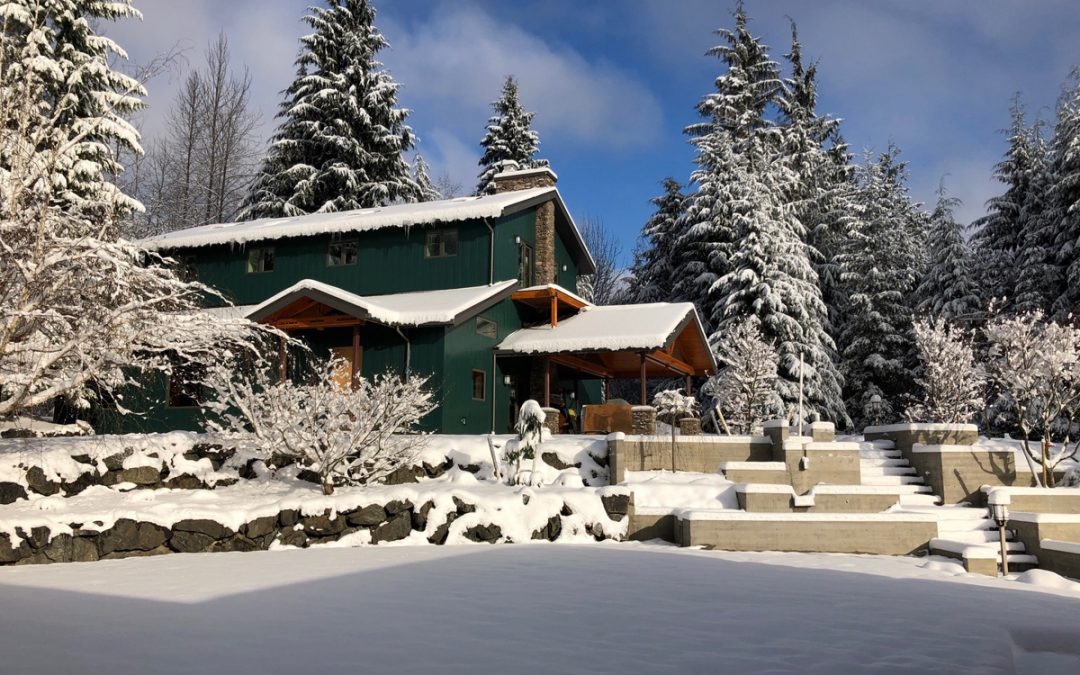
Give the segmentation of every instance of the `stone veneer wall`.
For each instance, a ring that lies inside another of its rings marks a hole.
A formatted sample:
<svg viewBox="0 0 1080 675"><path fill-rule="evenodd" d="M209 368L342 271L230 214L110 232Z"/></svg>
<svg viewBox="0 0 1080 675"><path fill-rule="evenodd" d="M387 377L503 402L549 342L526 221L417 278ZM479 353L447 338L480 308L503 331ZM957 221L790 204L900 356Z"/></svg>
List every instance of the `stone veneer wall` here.
<svg viewBox="0 0 1080 675"><path fill-rule="evenodd" d="M676 470L712 473L718 472L722 463L732 461L767 461L771 459L772 444L765 437L728 437L701 435L689 440L677 440L675 451L674 465ZM652 434L633 437L614 438L608 442L609 481L614 485L625 480L625 471L671 470L673 465L671 437Z"/></svg>

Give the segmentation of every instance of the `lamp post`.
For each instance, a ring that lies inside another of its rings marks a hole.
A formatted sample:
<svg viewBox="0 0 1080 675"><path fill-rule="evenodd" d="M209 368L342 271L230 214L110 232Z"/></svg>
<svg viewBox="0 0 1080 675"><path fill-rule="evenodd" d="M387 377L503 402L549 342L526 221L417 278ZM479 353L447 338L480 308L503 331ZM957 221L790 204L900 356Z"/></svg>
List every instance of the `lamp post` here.
<svg viewBox="0 0 1080 675"><path fill-rule="evenodd" d="M1009 516L1009 511L1008 507L1011 502L1011 496L1003 490L991 490L988 497L988 503L991 516L998 526L1001 552L1001 566L1002 576L1009 575L1005 529Z"/></svg>

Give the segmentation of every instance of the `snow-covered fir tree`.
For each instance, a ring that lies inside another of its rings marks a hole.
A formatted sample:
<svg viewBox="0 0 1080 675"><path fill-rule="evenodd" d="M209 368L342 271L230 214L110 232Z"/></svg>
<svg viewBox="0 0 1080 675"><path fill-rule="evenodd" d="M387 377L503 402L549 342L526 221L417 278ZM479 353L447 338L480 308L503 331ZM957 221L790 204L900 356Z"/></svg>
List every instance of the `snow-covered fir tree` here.
<svg viewBox="0 0 1080 675"><path fill-rule="evenodd" d="M420 153L416 153L412 166L412 177L417 187L417 201L421 202L434 201L444 198L443 197L430 178L430 167Z"/></svg>
<svg viewBox="0 0 1080 675"><path fill-rule="evenodd" d="M914 388L913 371L916 359L911 331L914 292L925 268L926 217L909 196L906 184L906 164L898 160L898 149L891 147L876 158L868 156L857 169L855 201L859 208L859 224L852 231L839 257L845 297L839 342L847 408L859 428L871 415L869 406L874 395L881 396L881 403L875 405L874 417L889 417L900 411Z"/></svg>
<svg viewBox="0 0 1080 675"><path fill-rule="evenodd" d="M7 81L32 81L40 104L56 115L48 137L36 137L42 156L69 143L75 147L50 155L53 160L63 163L51 171L54 204L77 207L84 214L93 209L104 216L123 215L142 208L136 200L123 194L114 181L122 169L114 152L141 153L138 133L126 117L143 107L144 86L135 79L112 68L113 62L127 55L113 40L95 31L98 22L142 17L129 0L13 0L0 4L0 65ZM13 163L10 157L0 154L0 166L9 170Z"/></svg>
<svg viewBox="0 0 1080 675"><path fill-rule="evenodd" d="M368 0L327 0L327 7L314 7L305 19L314 32L302 38L296 77L287 89L278 117L281 121L242 215L246 218L277 217L366 208L417 199L417 188L403 154L414 146L414 137L406 122L409 110L397 107L398 85L375 57L388 43L374 25L375 9Z"/></svg>
<svg viewBox="0 0 1080 675"><path fill-rule="evenodd" d="M762 335L755 316L731 326L713 348L721 370L704 385L703 392L711 398L723 419L719 422L730 432L741 434L752 434L769 418L783 413L783 404L776 390L778 357L774 348Z"/></svg>
<svg viewBox="0 0 1080 675"><path fill-rule="evenodd" d="M531 126L535 113L526 111L519 99L517 80L512 75L505 78L500 98L491 104L494 112L485 126L485 134L480 143L483 153L479 163L481 170L475 194L480 195L492 194L495 190L494 177L501 169L500 164L505 161L514 161L522 168L534 168L548 165L548 161L535 158L540 146L539 134Z"/></svg>
<svg viewBox="0 0 1080 675"><path fill-rule="evenodd" d="M1033 135L1026 122L1024 108L1017 95L1011 109L1011 126L1008 132L1008 148L1004 157L995 168L994 178L1005 186L1005 193L988 200L988 214L972 223L975 232L971 238L978 264L978 282L987 303L993 298L1007 306L1012 304L1015 296L1024 234L1029 226L1026 205L1029 201L1036 169L1036 160Z"/></svg>
<svg viewBox="0 0 1080 675"><path fill-rule="evenodd" d="M955 220L954 210L961 203L958 199L947 196L943 184L938 190L938 200L930 218L930 226L927 241L929 256L928 266L916 293L918 301L916 308L917 313L945 319L971 321L981 313L982 305L972 273L971 254L963 236L963 227Z"/></svg>
<svg viewBox="0 0 1080 675"><path fill-rule="evenodd" d="M1037 121L1032 128L1032 178L1022 206L1023 235L1017 262L1019 267L1014 302L1009 304L1016 313L1024 313L1037 311L1050 312L1054 302L1063 292L1064 276L1062 266L1058 263L1056 247L1057 223L1052 217L1048 204L1052 182L1048 160L1048 146L1042 130L1043 125Z"/></svg>
<svg viewBox="0 0 1080 675"><path fill-rule="evenodd" d="M674 298L694 302L706 323L710 320L710 294L718 279L727 273L737 236L732 212L743 207L732 201L730 190L737 189L741 177L740 156L753 143L761 144L760 136L771 132L772 125L766 117L766 109L774 104L782 84L777 63L771 59L764 44L749 31L747 14L741 2L734 13L735 29L720 28L716 32L722 42L707 51L706 55L718 57L726 70L715 81L715 90L705 95L696 107L702 120L684 128L696 150L691 183L696 188L688 200L685 213L676 227L680 233L677 245Z"/></svg>
<svg viewBox="0 0 1080 675"><path fill-rule="evenodd" d="M1059 102L1057 114L1057 120L1051 144L1050 166L1049 170L1052 183L1050 191L1048 216L1055 230L1055 244L1057 251L1057 264L1061 266L1064 277L1063 289L1054 302L1052 309L1055 317L1061 319L1080 314L1080 68L1074 70Z"/></svg>
<svg viewBox="0 0 1080 675"><path fill-rule="evenodd" d="M674 299L675 271L677 259L676 247L679 236L678 226L686 208L687 198L682 192L682 186L674 179L669 177L660 182L664 189L663 194L650 200L656 210L643 227L641 233L642 244L635 254L630 273L631 279L628 290L630 301L637 303L664 302Z"/></svg>

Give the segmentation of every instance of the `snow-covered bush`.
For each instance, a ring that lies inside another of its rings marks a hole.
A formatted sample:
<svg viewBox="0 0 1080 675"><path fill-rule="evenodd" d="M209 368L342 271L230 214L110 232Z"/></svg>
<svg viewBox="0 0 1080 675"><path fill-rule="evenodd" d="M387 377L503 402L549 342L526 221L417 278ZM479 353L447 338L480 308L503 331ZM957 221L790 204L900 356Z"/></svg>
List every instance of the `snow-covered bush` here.
<svg viewBox="0 0 1080 675"><path fill-rule="evenodd" d="M1076 466L1073 466L1066 470L1061 480L1058 484L1059 487L1080 488L1080 467Z"/></svg>
<svg viewBox="0 0 1080 675"><path fill-rule="evenodd" d="M922 422L961 423L967 422L984 408L984 393L986 377L983 367L977 363L971 335L961 329L947 325L941 317L932 320L921 319L914 322L913 331L921 363L920 375L915 379L923 393L922 401L908 408L906 414L909 420Z"/></svg>
<svg viewBox="0 0 1080 675"><path fill-rule="evenodd" d="M90 24L82 13L88 3L38 3L33 13L13 4L4 19L4 36L0 43L0 239L0 417L9 417L64 397L77 408L87 408L95 398L115 402L119 412L126 412L121 396L126 386L138 384L140 371L169 371L177 365L199 366L220 361L226 353L253 349L257 340L251 323L239 320L225 320L196 311L215 291L184 279L171 261L117 237L117 218L133 204L103 177L120 169L108 149L111 142L124 138L134 150L139 136L121 115L140 106L141 83L111 71L104 62L109 53L89 56L61 40L60 24L85 34ZM86 34L81 37L93 45L116 45L101 36ZM125 3L111 3L119 16L131 13ZM97 6L93 10L107 17L114 11Z"/></svg>
<svg viewBox="0 0 1080 675"><path fill-rule="evenodd" d="M983 329L990 344L991 371L1004 405L1015 416L1023 438L1025 455L1033 472L1044 486L1054 486L1054 469L1064 461L1076 457L1080 442L1075 435L1080 409L1080 328L1047 320L1041 310L1011 317L995 317ZM1051 451L1055 437L1061 441L1060 450ZM1036 435L1042 442L1033 447L1031 435ZM1036 472L1034 464L1039 464L1041 471Z"/></svg>
<svg viewBox="0 0 1080 675"><path fill-rule="evenodd" d="M524 402L520 409L516 429L519 441L515 444L508 444L505 452L505 456L508 468L508 477L511 484L521 484L523 479L521 467L521 463L523 459L531 460L532 464L528 478L528 484L533 485L537 476L536 464L546 420L546 413L537 401L531 399Z"/></svg>
<svg viewBox="0 0 1080 675"><path fill-rule="evenodd" d="M250 439L268 457L281 455L318 474L325 494L332 494L335 485L376 483L396 469L411 462L426 436L413 432L417 423L435 407L431 393L425 387L428 378L413 377L406 380L388 372L370 379L358 378L355 388L344 387L334 380L342 365L337 359L315 368L315 377L308 383L270 382L269 369L261 364L248 373L237 374L235 368L225 365L215 368L208 378L218 396L205 405L210 415L206 423L209 430Z"/></svg>
<svg viewBox="0 0 1080 675"><path fill-rule="evenodd" d="M659 392L654 396L653 405L657 411L657 419L669 424L671 437L672 451L672 470L675 470L675 457L676 429L680 420L688 417L692 417L696 414L698 407L696 399L677 390L665 390Z"/></svg>
<svg viewBox="0 0 1080 675"><path fill-rule="evenodd" d="M725 332L715 348L717 361L722 364L722 369L706 383L703 389L705 394L711 397L726 429L748 434L782 409L782 403L776 388L778 356L771 344L765 341L755 320L751 319L737 324L730 330Z"/></svg>

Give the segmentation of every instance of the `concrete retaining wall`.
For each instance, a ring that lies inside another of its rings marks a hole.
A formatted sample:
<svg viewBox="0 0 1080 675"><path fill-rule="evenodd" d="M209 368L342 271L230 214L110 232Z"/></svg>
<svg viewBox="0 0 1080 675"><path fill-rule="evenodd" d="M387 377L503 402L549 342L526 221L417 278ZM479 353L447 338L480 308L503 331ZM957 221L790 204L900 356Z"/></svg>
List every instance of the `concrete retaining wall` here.
<svg viewBox="0 0 1080 675"><path fill-rule="evenodd" d="M985 507L987 503L986 499L988 489L1004 489L1010 497L1010 510L1018 512L1045 513L1080 514L1080 488L1013 488L991 487L980 491L979 501L976 505Z"/></svg>
<svg viewBox="0 0 1080 675"><path fill-rule="evenodd" d="M1055 542L1047 540L1041 548L1039 556L1039 567L1074 579L1080 580L1080 552L1073 550L1057 550Z"/></svg>
<svg viewBox="0 0 1080 675"><path fill-rule="evenodd" d="M729 461L768 461L772 459L772 444L766 437L732 437L703 435L677 440L674 461L672 457L672 445L670 439L658 436L629 436L610 440L608 444L609 472L612 484L624 482L626 471L669 470L714 473L719 472L721 463Z"/></svg>
<svg viewBox="0 0 1080 675"><path fill-rule="evenodd" d="M1074 516L1062 516L1056 517L1052 514L1043 514L1019 512L1012 512L1008 524L1008 528L1014 531L1018 539L1023 542L1028 553L1035 555L1039 560L1041 565L1043 558L1041 544L1044 539L1049 539L1068 542L1080 543L1080 517Z"/></svg>

